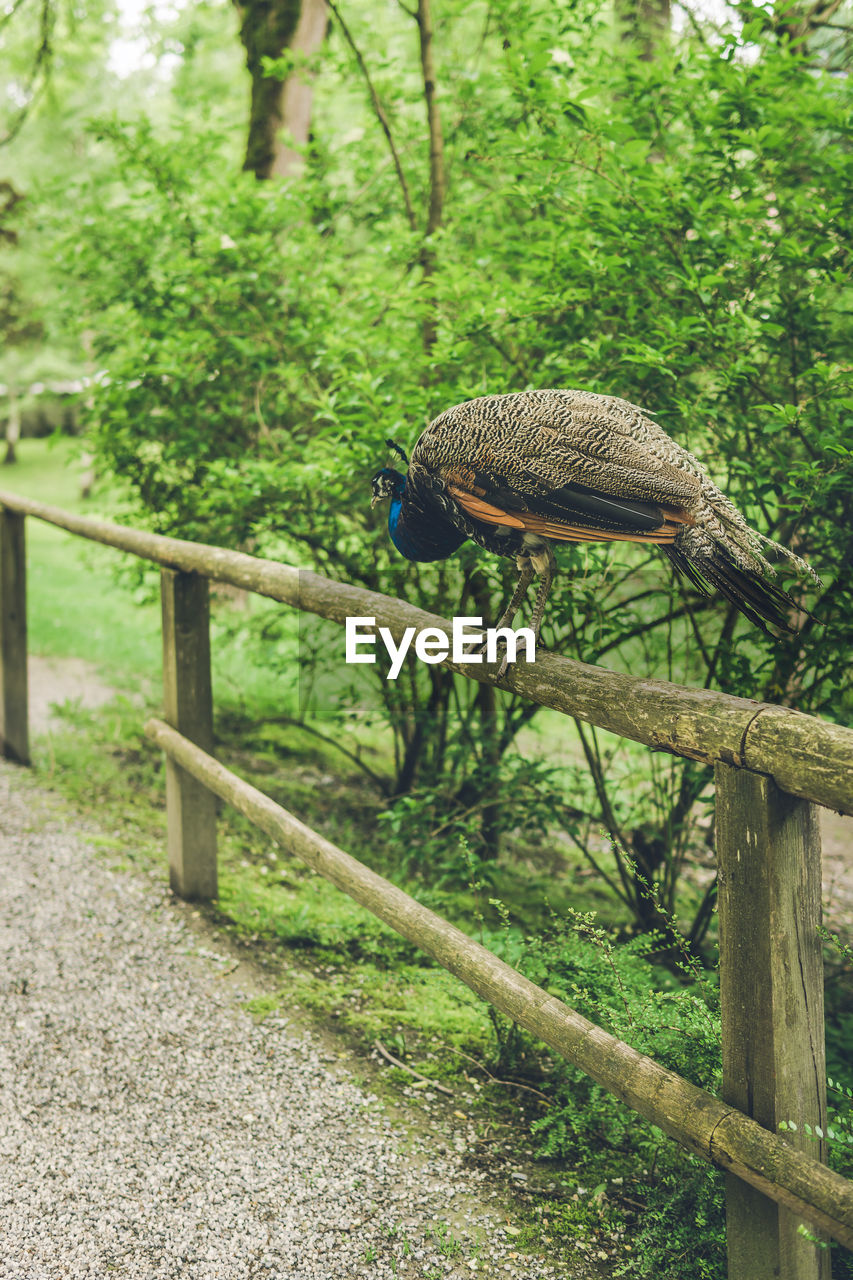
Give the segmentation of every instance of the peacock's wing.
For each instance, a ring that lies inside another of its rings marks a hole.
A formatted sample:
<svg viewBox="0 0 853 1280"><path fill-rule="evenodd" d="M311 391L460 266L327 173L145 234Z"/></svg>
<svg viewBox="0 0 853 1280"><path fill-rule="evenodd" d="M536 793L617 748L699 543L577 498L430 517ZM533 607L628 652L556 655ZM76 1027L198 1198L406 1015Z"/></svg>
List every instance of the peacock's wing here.
<svg viewBox="0 0 853 1280"><path fill-rule="evenodd" d="M688 510L701 482L691 466L692 460L635 406L613 397L557 390L482 398L446 411L426 429L413 451L412 465L437 477L464 512L485 523L498 524L560 540L579 541L622 539L670 543L684 525L693 522Z"/></svg>

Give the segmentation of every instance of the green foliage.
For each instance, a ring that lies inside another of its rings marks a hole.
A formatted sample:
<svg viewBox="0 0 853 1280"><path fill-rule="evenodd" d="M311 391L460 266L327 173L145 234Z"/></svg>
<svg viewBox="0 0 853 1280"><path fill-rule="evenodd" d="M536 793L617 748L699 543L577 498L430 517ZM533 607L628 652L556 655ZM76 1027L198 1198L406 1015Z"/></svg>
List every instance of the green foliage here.
<svg viewBox="0 0 853 1280"><path fill-rule="evenodd" d="M543 837L558 805L556 771L542 761L526 759L514 753L507 753L498 764L481 768L470 779L466 794L475 798L474 803L465 806L466 790L427 788L397 798L379 817L398 853L399 870L406 875L419 876L426 872L429 884L435 889L456 888L466 885L473 878L484 884L494 884L495 869L481 856L484 852L481 827L482 794L499 794L502 798L498 813L499 831L511 833L513 841Z"/></svg>
<svg viewBox="0 0 853 1280"><path fill-rule="evenodd" d="M660 940L649 935L616 945L613 937L596 923L593 914L569 911L564 918L553 917L549 928L526 940L520 964L524 973L598 1025L699 1086L713 1091L719 1085L720 1059L717 993L697 971L677 976L662 970L650 970L648 956L660 947ZM636 1113L616 1102L596 1084L574 1070L566 1070L564 1085L555 1087L556 1106L534 1126L543 1137L543 1154L568 1155L579 1133L589 1130L589 1110L604 1118L610 1141L621 1142L637 1124Z"/></svg>
<svg viewBox="0 0 853 1280"><path fill-rule="evenodd" d="M311 962L324 961L325 974L298 983L304 1006L328 1012L331 995L339 1021L369 1038L378 1035L404 1056L409 1027L480 1055L487 1025L482 1004L468 997L448 975L432 968L397 936L288 858L272 854L267 842L233 814L224 814L222 827L223 889L220 905L238 936L303 947ZM660 1132L644 1124L590 1082L554 1060L541 1065L540 1051L496 1015L498 1073L532 1080L551 1105L536 1126L542 1156L596 1174L592 1184L619 1169L645 1207L631 1234L635 1248L621 1275L721 1278L720 1175L677 1150ZM533 978L601 1024L698 1083L715 1089L719 1072L714 989L693 964L680 979L648 965L660 940L648 939L621 945L588 914L563 910L540 936L528 939L498 902L501 930L483 924L483 939ZM38 765L53 782L61 780L86 807L95 800L112 833L99 842L132 857L148 856L160 833L152 830L152 800L162 804L162 760L141 739L142 708L121 699L102 718L67 709L68 730L40 746ZM92 549L36 522L31 533L33 606L56 604L46 584L69 593L59 601L67 627L54 641L67 640L71 633L117 671L150 670L155 627L140 635L140 612L110 586L101 558L85 562ZM220 747L234 768L258 767L254 781L315 824L342 823L351 799L338 790L329 805L331 745L319 742L312 757L299 731L268 723L255 726L232 710L219 721ZM825 933L839 975L830 1000L830 1144L834 1167L850 1174L849 989L838 990L850 975L851 950L837 938ZM69 450L64 440L51 453L43 442L29 442L17 481L45 500L73 506L73 480L59 465ZM569 1235L624 1221L615 1185L611 1201L566 1208L559 1221ZM498 868L458 849L451 884L464 866L477 883L478 910ZM358 812L362 837L352 850L366 859L377 855L370 820L372 796ZM91 621L109 594L113 635L93 635ZM467 927L473 915L460 895L449 913ZM849 1276L849 1255L834 1255L835 1276ZM247 650L240 648L232 665L244 682ZM223 648L245 638L223 626ZM431 820L427 797L416 797L424 806L423 824ZM46 619L36 611L40 647ZM284 757L287 763L275 777L268 772ZM253 1013L263 1015L273 1005L259 1002ZM518 787L530 780L521 763ZM351 843L332 826L331 837Z"/></svg>
<svg viewBox="0 0 853 1280"><path fill-rule="evenodd" d="M690 1156L682 1156L672 1167L662 1170L649 1193L634 1238L634 1256L630 1263L618 1269L615 1275L643 1277L653 1280L665 1276L670 1280L724 1280L726 1269L724 1214L724 1177L720 1171Z"/></svg>
<svg viewBox="0 0 853 1280"><path fill-rule="evenodd" d="M834 933L822 928L821 932L825 945L826 981L827 1051L828 1076L827 1083L827 1120L826 1136L829 1165L848 1179L853 1179L853 1075L849 1066L853 1060L853 949ZM834 1245L832 1259L832 1273L834 1280L853 1280L853 1254Z"/></svg>

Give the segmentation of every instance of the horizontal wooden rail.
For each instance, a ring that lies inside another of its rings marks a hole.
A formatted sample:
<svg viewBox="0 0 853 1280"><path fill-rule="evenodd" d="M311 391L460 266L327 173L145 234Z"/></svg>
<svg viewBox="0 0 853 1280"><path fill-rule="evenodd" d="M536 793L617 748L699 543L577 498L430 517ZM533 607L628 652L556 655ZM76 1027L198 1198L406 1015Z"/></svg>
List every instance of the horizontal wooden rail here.
<svg viewBox="0 0 853 1280"><path fill-rule="evenodd" d="M853 814L853 730L787 708L652 679L640 679L540 651L534 664L516 663L499 682L496 665L458 665L447 659L444 665L478 681L498 684L535 702L650 747L711 764L724 763L770 776L781 790L847 814ZM306 570L209 545L167 537L68 512L0 490L0 506L17 513L34 516L60 528L170 568L196 573L252 591L341 624L350 616L372 616L399 640L407 626L450 628L448 621L394 598L341 583Z"/></svg>
<svg viewBox="0 0 853 1280"><path fill-rule="evenodd" d="M490 1004L521 1025L699 1157L719 1165L847 1246L853 1249L853 1184L792 1147L781 1137L612 1036L518 973L494 954L310 828L158 718L148 720L144 732L176 764L248 818L281 845L428 954Z"/></svg>

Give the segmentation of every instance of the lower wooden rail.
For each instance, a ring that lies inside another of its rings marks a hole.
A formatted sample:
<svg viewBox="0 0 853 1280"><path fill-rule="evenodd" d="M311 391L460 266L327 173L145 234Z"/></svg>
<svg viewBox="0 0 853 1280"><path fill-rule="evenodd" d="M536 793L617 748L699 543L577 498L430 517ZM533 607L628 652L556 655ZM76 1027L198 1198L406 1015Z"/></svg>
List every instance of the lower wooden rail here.
<svg viewBox="0 0 853 1280"><path fill-rule="evenodd" d="M736 1109L686 1081L598 1027L523 976L478 943L314 831L161 720L150 719L144 730L175 764L251 820L267 834L432 957L485 1000L546 1043L697 1156L721 1166L797 1218L823 1230L849 1248L853 1248L853 1185ZM803 1274L803 1270L787 1271L788 1260L777 1256L775 1275ZM764 1274L763 1265L758 1272L740 1271L745 1280Z"/></svg>

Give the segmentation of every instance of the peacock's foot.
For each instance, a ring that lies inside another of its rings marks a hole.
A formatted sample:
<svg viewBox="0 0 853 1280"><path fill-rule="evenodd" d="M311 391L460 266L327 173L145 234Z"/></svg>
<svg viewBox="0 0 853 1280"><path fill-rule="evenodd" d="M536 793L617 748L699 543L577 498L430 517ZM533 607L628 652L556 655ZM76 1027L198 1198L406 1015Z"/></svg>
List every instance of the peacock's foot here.
<svg viewBox="0 0 853 1280"><path fill-rule="evenodd" d="M510 645L504 637L499 637L495 643L494 656L489 655L486 643L480 648L486 661L496 661L498 654L503 653L496 676L498 680L502 680L507 673L510 662L510 652L512 656L512 664L515 665L518 655L518 645L514 642ZM539 636L534 630L533 653L529 653L527 645L524 646L523 652L525 661L535 661L536 655L543 646Z"/></svg>

